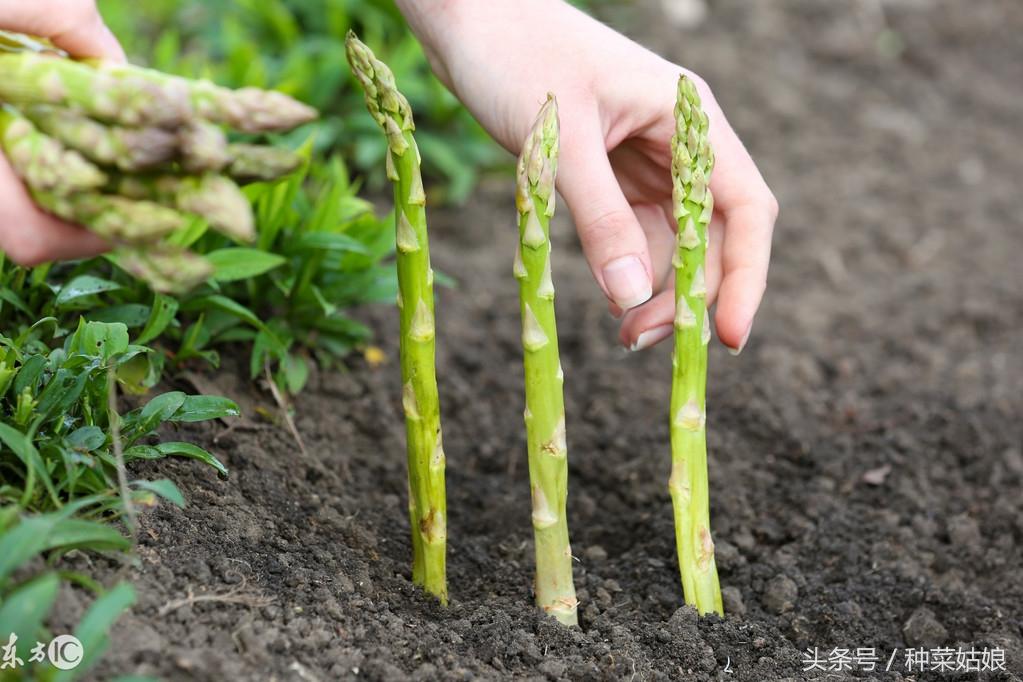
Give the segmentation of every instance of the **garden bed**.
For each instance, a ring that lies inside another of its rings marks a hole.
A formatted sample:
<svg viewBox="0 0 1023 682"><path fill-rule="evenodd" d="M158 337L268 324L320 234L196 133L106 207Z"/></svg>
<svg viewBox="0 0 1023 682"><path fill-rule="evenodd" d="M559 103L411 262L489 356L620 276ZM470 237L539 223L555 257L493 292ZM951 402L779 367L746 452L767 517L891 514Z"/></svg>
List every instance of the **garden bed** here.
<svg viewBox="0 0 1023 682"><path fill-rule="evenodd" d="M187 436L220 456L232 471L226 480L185 460L138 467L176 480L190 503L183 511L166 504L141 516L137 564L92 566L101 581L123 573L137 585L139 604L117 624L99 675L134 672L197 680L473 679L817 679L826 673L805 670L805 649L874 647L882 667L898 648L891 673L834 671L874 679L927 679L905 670L906 647L1002 649L1007 669L988 678L1009 681L1023 674L1023 427L1019 331L1023 323L1020 98L1007 84L1023 82L1023 9L1011 2L889 2L885 21L858 4L810 2L716 2L699 35L673 28L648 6L641 14L623 12L622 28L707 77L783 205L769 290L747 350L737 359L712 344L708 396L712 520L728 618L698 618L681 604L668 490L669 349L626 354L564 217L553 225L570 456L569 511L580 601L580 629L567 630L537 614L531 601L532 545L522 408L520 324L511 263L516 238L511 180L489 181L465 209L431 211L435 265L460 283L438 293L438 366L448 472L450 606L443 609L411 586L402 416L393 310L364 310L388 359L377 367L356 358L346 372L317 373L295 403L296 423L308 450L303 454L286 428L260 419L258 407L276 413L272 398L249 385L240 366L192 377L196 388L235 397L247 416L232 423L188 426ZM68 592L57 616L73 623L80 605Z"/></svg>

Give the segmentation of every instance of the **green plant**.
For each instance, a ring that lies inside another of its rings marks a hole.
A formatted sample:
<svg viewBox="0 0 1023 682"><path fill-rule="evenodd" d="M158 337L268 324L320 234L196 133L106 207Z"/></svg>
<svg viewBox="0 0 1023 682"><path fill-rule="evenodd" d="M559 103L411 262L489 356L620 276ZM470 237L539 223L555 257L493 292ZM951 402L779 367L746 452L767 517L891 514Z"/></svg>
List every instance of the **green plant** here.
<svg viewBox="0 0 1023 682"><path fill-rule="evenodd" d="M706 391L707 349L711 332L706 303L705 258L709 223L713 210L713 198L708 186L714 160L707 133L709 124L693 82L683 75L679 81L675 111L676 129L671 141L674 214L678 224L677 247L674 258L676 303L671 410L672 471L669 484L674 510L678 558L686 603L694 605L701 614L712 612L722 614L722 604L709 521L709 489L707 468L705 395Z"/></svg>
<svg viewBox="0 0 1023 682"><path fill-rule="evenodd" d="M317 152L337 151L378 190L387 184L382 170L387 147L376 132L375 124L365 111L357 84L345 67L344 38L350 28L387 51L395 76L404 84L413 107L429 130L417 136L424 155L424 174L444 182L435 191L436 198L460 202L467 198L482 171L506 163L507 158L459 103L431 73L423 52L391 0L189 0L159 0L133 5L111 0L100 0L102 13L133 59L139 59L159 70L194 77L207 77L231 87L252 86L282 90L322 112L322 120L287 137L294 142L308 136L313 128Z"/></svg>
<svg viewBox="0 0 1023 682"><path fill-rule="evenodd" d="M516 203L518 208L520 241L514 263L514 274L519 283L526 402L525 419L527 433L536 562L535 591L537 605L566 625L577 625L577 603L572 574L572 560L566 514L568 467L563 389L564 375L560 361L554 303L555 294L551 271L550 219L554 212L555 186L559 148L559 126L556 100L549 94L526 140L518 162Z"/></svg>
<svg viewBox="0 0 1023 682"><path fill-rule="evenodd" d="M393 74L352 32L347 37L348 59L354 72L365 90L367 108L385 133L389 150L386 159L387 174L394 184L395 234L399 291L397 300L400 313L400 348L407 443L413 554L413 581L438 597L443 604L447 602L446 569L446 504L444 475L445 457L443 450L435 362L434 277L430 262L425 209L426 198L420 172L420 153L412 133L415 128L409 103L396 87Z"/></svg>

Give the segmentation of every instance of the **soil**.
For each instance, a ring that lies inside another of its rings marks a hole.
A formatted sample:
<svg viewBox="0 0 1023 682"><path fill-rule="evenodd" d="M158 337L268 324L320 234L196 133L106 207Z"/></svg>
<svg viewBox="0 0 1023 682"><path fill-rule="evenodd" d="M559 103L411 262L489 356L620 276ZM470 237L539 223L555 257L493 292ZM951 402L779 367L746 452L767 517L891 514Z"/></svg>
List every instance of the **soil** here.
<svg viewBox="0 0 1023 682"><path fill-rule="evenodd" d="M492 182L464 209L432 211L436 265L461 283L440 293L438 359L448 467L451 606L443 609L411 586L403 436L393 310L366 310L389 360L376 368L356 358L347 370L318 374L294 406L307 451L303 456L287 429L257 420L256 407L275 410L271 397L230 369L198 379L241 401L251 419L183 430L226 460L228 480L187 460L150 464L132 473L177 480L189 502L185 509L163 505L143 515L137 561L128 569L98 560L92 571L106 581L121 573L135 582L139 603L118 624L97 678L135 672L175 680L497 679L666 680L939 679L905 670L907 647L1001 648L1006 671L940 679L1019 680L1023 673L1023 368L1019 351L1023 321L1023 203L1020 199L1023 60L1023 7L1017 1L887 0L855 2L719 0L698 31L672 25L652 4L621 7L609 19L656 50L706 76L783 206L768 293L747 350L734 359L715 344L711 350L709 435L713 531L729 616L700 618L682 604L667 491L669 350L625 353L565 218L556 223L558 304L567 395L571 473L570 516L581 610L580 628L566 629L538 615L531 603L532 543L523 427L518 313L510 274L513 206L507 179ZM804 672L804 651L876 647L879 670ZM61 617L72 619L81 610L76 593L67 593Z"/></svg>

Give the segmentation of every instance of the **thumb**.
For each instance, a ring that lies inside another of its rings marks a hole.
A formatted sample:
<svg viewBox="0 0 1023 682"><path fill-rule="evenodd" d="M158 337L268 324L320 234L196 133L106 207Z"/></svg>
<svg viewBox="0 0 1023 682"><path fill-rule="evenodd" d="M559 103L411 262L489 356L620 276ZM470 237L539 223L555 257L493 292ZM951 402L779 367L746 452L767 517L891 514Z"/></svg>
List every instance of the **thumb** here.
<svg viewBox="0 0 1023 682"><path fill-rule="evenodd" d="M93 0L35 0L29 3L22 0L0 0L0 28L49 39L58 47L66 51L74 57L90 57L124 61L125 53L117 40L104 22Z"/></svg>
<svg viewBox="0 0 1023 682"><path fill-rule="evenodd" d="M652 293L652 270L646 236L635 214L625 197L609 162L603 134L597 124L589 126L574 126L569 136L563 135L560 157L558 186L571 211L585 255L595 278L609 300L623 310L634 308L648 300Z"/></svg>

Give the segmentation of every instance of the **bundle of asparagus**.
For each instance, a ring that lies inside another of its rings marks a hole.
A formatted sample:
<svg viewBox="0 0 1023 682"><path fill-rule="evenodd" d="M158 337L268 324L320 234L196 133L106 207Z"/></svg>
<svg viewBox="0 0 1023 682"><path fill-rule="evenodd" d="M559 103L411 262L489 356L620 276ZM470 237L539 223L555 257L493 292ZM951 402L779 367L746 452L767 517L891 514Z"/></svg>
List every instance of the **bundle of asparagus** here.
<svg viewBox="0 0 1023 682"><path fill-rule="evenodd" d="M166 243L164 239L199 215L213 229L237 241L250 242L256 237L251 207L237 183L275 179L296 169L302 160L292 151L260 144L230 144L222 125L248 134L287 130L315 118L317 112L283 94L251 88L231 90L204 80L192 80L130 65L73 60L54 50L42 50L29 38L4 33L0 63L0 148L41 208L67 221L78 223L108 240L116 248L119 263L158 291L173 292L188 289L212 274L204 258Z"/></svg>
<svg viewBox="0 0 1023 682"><path fill-rule="evenodd" d="M685 600L702 614L714 612L722 615L722 603L709 524L709 496L707 466L705 397L707 365L707 345L710 339L710 324L706 303L705 260L709 223L713 210L713 197L708 186L715 159L708 138L708 119L692 80L683 76L679 79L675 111L676 131L671 141L674 215L678 223L676 252L674 257L676 314L674 321L673 383L671 401L671 430L672 468L669 485L674 510L677 550Z"/></svg>

